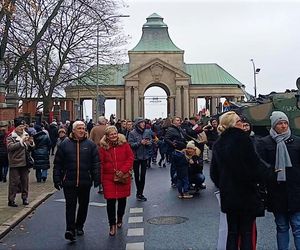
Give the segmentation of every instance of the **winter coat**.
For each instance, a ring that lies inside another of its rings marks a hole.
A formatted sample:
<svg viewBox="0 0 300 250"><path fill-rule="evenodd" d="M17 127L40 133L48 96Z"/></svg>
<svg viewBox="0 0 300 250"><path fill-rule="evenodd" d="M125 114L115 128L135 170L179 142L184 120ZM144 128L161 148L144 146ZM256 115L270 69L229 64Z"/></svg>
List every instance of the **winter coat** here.
<svg viewBox="0 0 300 250"><path fill-rule="evenodd" d="M121 170L124 174L130 172L132 169L134 157L133 153L123 134L118 134L118 141L116 146L110 146L107 141L106 136L103 137L100 142L99 154L100 156L102 166L101 171L101 182L103 186L104 196L105 199L113 199L122 198L130 196L131 184L130 176L127 183L121 184L114 182L114 176L115 170Z"/></svg>
<svg viewBox="0 0 300 250"><path fill-rule="evenodd" d="M9 167L26 167L26 154L31 152L33 150L34 146L34 141L32 144L28 144L28 145L24 142L25 138L29 137L28 133L24 131L23 130L23 134L18 135L14 129L12 133L8 135L7 140L7 147L8 153Z"/></svg>
<svg viewBox="0 0 300 250"><path fill-rule="evenodd" d="M266 178L273 178L273 171L262 163L260 159L256 153L252 142L248 135L242 130L238 128L229 128L224 131L217 140L214 145L210 173L211 178L215 185L220 189L221 205L222 212L227 213L235 213L253 215L260 215L263 206L260 195L256 184Z"/></svg>
<svg viewBox="0 0 300 250"><path fill-rule="evenodd" d="M284 213L289 212L300 212L300 138L296 136L292 135L289 139L285 141L288 152L291 160L292 167L286 167L286 182L278 182L277 179L277 173L274 179L267 183L267 207L268 211L273 212L280 212ZM257 151L260 155L263 160L270 164L273 171L275 170L276 148L277 145L270 135L257 140Z"/></svg>
<svg viewBox="0 0 300 250"><path fill-rule="evenodd" d="M189 164L185 156L185 155L184 151L175 150L172 154L172 163L176 170L177 178L182 179L180 178L188 177L188 172Z"/></svg>
<svg viewBox="0 0 300 250"><path fill-rule="evenodd" d="M49 151L51 147L51 142L49 137L44 131L40 131L33 136L35 144L35 148L32 153L32 156L34 160L34 169L49 169L50 167L49 155Z"/></svg>
<svg viewBox="0 0 300 250"><path fill-rule="evenodd" d="M207 143L206 143L210 150L212 150L212 148L216 140L218 139L219 135L217 129L218 128L214 128L211 130L205 131L207 138Z"/></svg>
<svg viewBox="0 0 300 250"><path fill-rule="evenodd" d="M173 125L171 125L167 130L164 138L166 143L167 143L170 148L174 150L174 143L178 142L182 143L186 145L186 138L185 138L183 130L179 127L177 127Z"/></svg>
<svg viewBox="0 0 300 250"><path fill-rule="evenodd" d="M0 132L0 166L8 166L8 155L6 141L6 134L2 129Z"/></svg>
<svg viewBox="0 0 300 250"><path fill-rule="evenodd" d="M58 126L52 123L51 123L49 127L49 135L51 142L52 146L55 146L57 142L58 136Z"/></svg>
<svg viewBox="0 0 300 250"><path fill-rule="evenodd" d="M196 148L196 152L195 154L191 156L187 155L187 151L185 150L184 149L185 155L189 163L189 169L188 167L189 177L190 177L194 176L199 173L203 174L203 160L201 156L200 158L200 152L199 148ZM190 163L189 160L192 160L193 162L194 163Z"/></svg>
<svg viewBox="0 0 300 250"><path fill-rule="evenodd" d="M146 129L143 131L139 128L136 126L129 134L128 139L128 143L129 143L131 147L133 152L134 152L134 156L136 160L145 160L149 159L151 155L152 145L151 143L147 145L142 145L141 143L142 139L149 139L151 142L151 137L150 130Z"/></svg>
<svg viewBox="0 0 300 250"><path fill-rule="evenodd" d="M55 155L53 173L53 180L55 184L60 184L64 187L84 187L91 186L93 181L95 186L99 184L99 175L100 165L99 156L96 144L90 140L85 137L84 139L80 140L75 139L72 133L71 133L69 138L67 138L58 146L57 151Z"/></svg>

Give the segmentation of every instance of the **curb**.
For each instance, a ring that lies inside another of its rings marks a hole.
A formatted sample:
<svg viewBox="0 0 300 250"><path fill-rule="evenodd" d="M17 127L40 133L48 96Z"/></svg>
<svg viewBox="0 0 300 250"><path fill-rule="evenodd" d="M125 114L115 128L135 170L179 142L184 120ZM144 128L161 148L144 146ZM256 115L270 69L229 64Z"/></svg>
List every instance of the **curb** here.
<svg viewBox="0 0 300 250"><path fill-rule="evenodd" d="M28 205L19 212L13 216L13 217L6 221L1 225L0 226L0 239L1 239L7 234L11 231L12 231L14 227L15 227L26 217L35 210L38 206L56 192L55 191L54 189L52 192L45 193L39 196Z"/></svg>

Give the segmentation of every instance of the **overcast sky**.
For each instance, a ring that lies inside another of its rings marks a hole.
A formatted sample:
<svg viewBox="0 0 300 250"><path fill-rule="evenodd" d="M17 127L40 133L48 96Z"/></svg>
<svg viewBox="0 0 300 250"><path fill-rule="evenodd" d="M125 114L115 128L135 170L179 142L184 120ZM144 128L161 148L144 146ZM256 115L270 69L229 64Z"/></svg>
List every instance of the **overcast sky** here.
<svg viewBox="0 0 300 250"><path fill-rule="evenodd" d="M170 37L177 47L185 51L184 57L185 63L216 63L245 85L247 92L254 94L253 67L250 59L254 59L256 67L262 69L257 76L257 94L267 94L273 91L284 91L288 89L296 89L296 80L300 75L300 0L288 1L278 1L264 0L260 1L242 0L233 1L219 0L133 0L123 0L129 5L123 9L123 13L131 16L121 20L124 26L124 33L132 37L126 49L131 50L140 40L142 33L142 27L146 20L154 12L164 18L164 22L168 25Z"/></svg>
<svg viewBox="0 0 300 250"><path fill-rule="evenodd" d="M291 89L296 88L296 80L300 75L300 1L263 1L240 0L234 1L218 0L193 0L127 0L128 8L124 8L124 13L131 16L123 19L125 33L132 37L127 49L132 49L138 42L142 33L142 27L149 15L156 13L164 18L164 22L168 25L170 37L177 46L185 51L184 58L186 63L216 63L222 67L245 85L248 92L253 94L253 67L249 59L253 58L257 68L262 68L257 77L257 93L266 94L272 91L283 91L287 88Z"/></svg>

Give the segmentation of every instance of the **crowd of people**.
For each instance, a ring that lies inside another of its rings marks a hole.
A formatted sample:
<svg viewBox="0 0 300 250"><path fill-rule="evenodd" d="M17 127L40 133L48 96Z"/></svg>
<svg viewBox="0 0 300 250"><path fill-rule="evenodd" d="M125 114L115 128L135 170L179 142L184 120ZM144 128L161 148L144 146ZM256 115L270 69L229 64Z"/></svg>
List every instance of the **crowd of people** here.
<svg viewBox="0 0 300 250"><path fill-rule="evenodd" d="M218 249L256 249L256 217L263 216L266 209L274 214L277 232L277 241L278 249L289 249L289 229L292 228L296 249L300 249L300 223L298 219L300 215L300 162L299 156L300 139L290 133L288 117L282 112L274 111L270 118L270 135L265 137L256 136L249 121L233 111L229 111L218 117L214 117L205 122L197 117L192 117L183 120L179 117L150 120L138 116L134 121L107 119L103 116L99 117L96 125L91 119L88 123L81 121L61 123L54 120L49 124L45 122L27 125L22 119L15 119L14 126L8 131L0 127L0 180L5 182L9 173L8 206L16 207L15 198L19 192L25 206L29 204L28 195L28 180L29 168L34 167L37 182L46 182L50 165L50 155L54 155L53 181L56 189L63 189L66 202L66 227L65 238L72 241L84 234L84 224L87 216L90 190L92 186L99 187L99 193L104 195L107 202L107 213L109 228L109 235L114 236L118 229L122 227L127 199L130 195L132 179L135 184L137 201L146 202L145 187L147 169L155 166L165 168L170 165L170 185L178 190L178 199L190 199L201 190L206 188L203 170L204 161L210 164L210 177L218 190L220 197L220 213L226 223L221 225L228 235L223 242L218 242Z"/></svg>

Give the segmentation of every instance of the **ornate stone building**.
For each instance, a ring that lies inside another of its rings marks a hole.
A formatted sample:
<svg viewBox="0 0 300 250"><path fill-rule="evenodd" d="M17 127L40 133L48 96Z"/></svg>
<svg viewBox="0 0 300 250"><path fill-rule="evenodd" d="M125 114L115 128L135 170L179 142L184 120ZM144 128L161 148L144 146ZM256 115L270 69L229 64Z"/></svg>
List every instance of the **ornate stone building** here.
<svg viewBox="0 0 300 250"><path fill-rule="evenodd" d="M118 118L133 119L138 116L144 116L144 94L147 89L151 87L156 86L163 88L167 95L167 109L170 116L188 117L198 113L197 102L197 98L205 98L207 103L206 106L212 114L217 113L221 97L225 97L229 100L236 100L244 97L243 86L241 83L221 67L214 63L188 64L184 62L184 50L179 49L172 41L168 32L168 26L163 22L163 18L154 13L147 18L147 22L143 25L141 38L138 44L132 49L128 51L129 63L115 66L101 65L98 70L101 74L101 81L96 84L95 78L85 79L85 86L78 84L66 88L66 97L79 100L78 106L85 99L93 99L93 108L95 111L96 105L96 92L108 99L116 99L116 115ZM102 77L104 71L106 76Z"/></svg>

